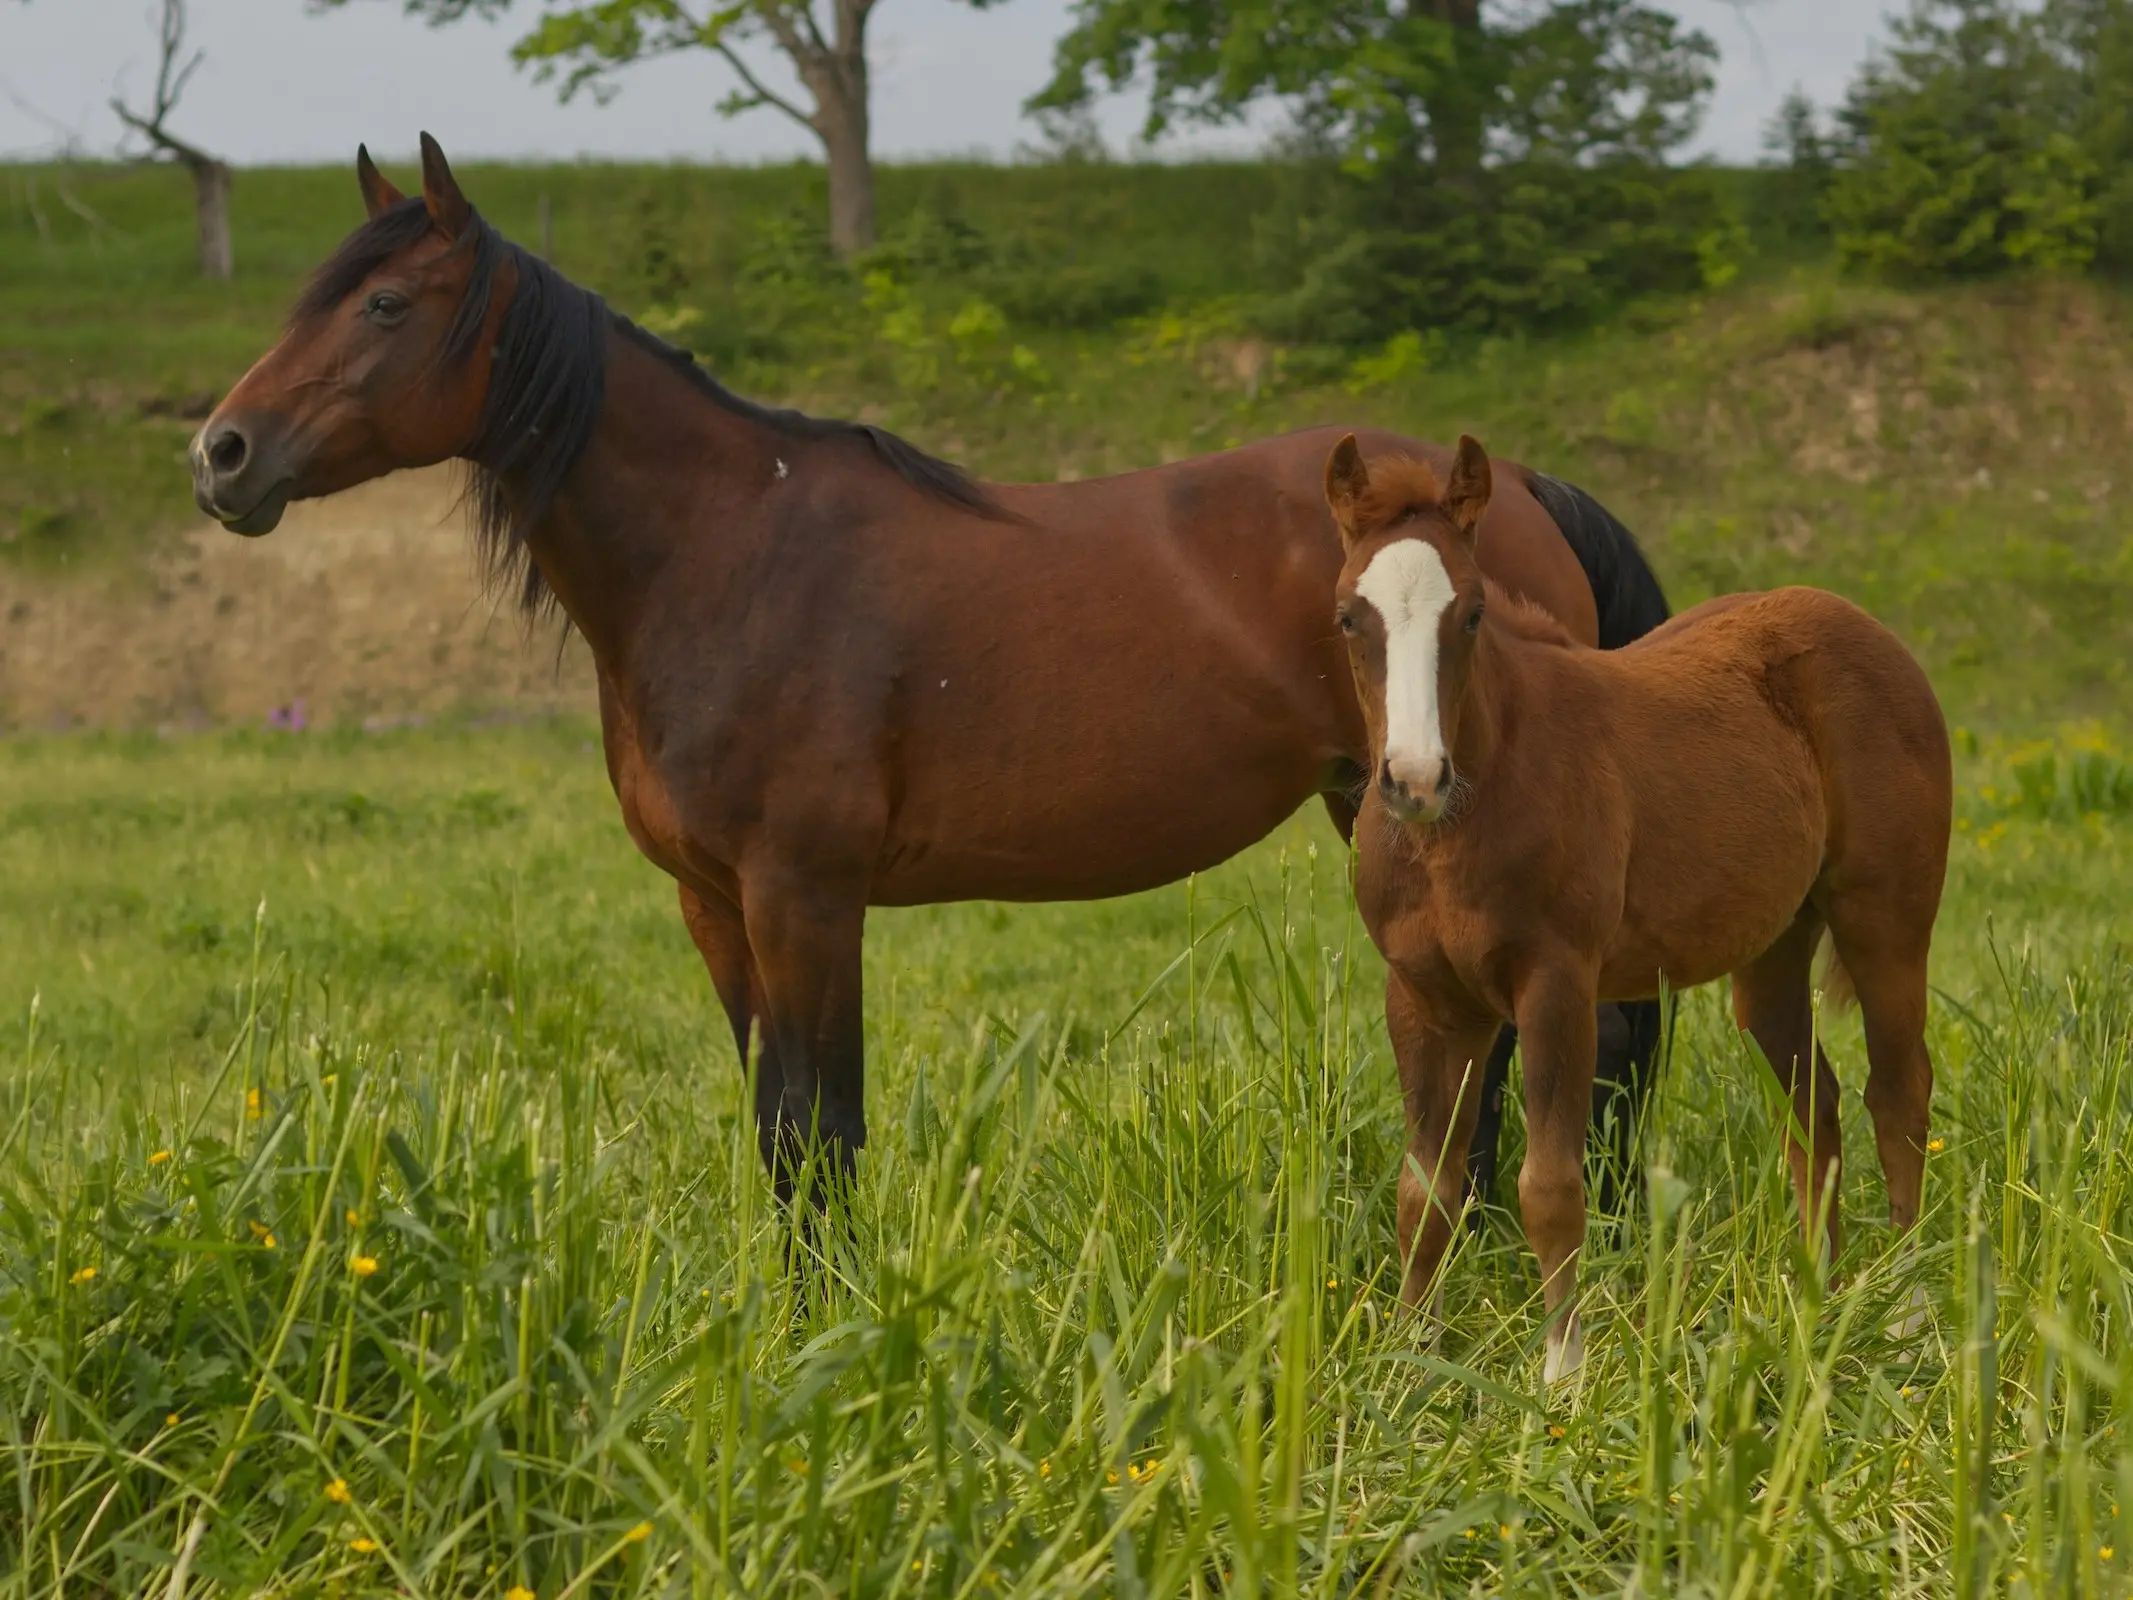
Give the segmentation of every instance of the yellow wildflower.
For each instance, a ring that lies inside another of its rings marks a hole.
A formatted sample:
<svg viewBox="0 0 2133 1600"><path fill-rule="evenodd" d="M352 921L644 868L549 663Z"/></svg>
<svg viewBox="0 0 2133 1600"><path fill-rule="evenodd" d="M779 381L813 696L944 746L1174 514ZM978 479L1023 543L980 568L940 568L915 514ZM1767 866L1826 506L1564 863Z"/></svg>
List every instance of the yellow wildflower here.
<svg viewBox="0 0 2133 1600"><path fill-rule="evenodd" d="M366 1536L359 1535L349 1539L348 1544L350 1549L360 1554L367 1554L376 1552L379 1547L376 1541Z"/></svg>
<svg viewBox="0 0 2133 1600"><path fill-rule="evenodd" d="M246 1118L256 1120L263 1115L263 1101L261 1092L258 1088L247 1089L246 1100Z"/></svg>
<svg viewBox="0 0 2133 1600"><path fill-rule="evenodd" d="M1509 1524L1499 1524L1499 1536L1504 1539L1509 1539L1512 1535L1512 1530Z"/></svg>
<svg viewBox="0 0 2133 1600"><path fill-rule="evenodd" d="M504 1600L536 1600L534 1591L522 1585L514 1585L505 1592Z"/></svg>
<svg viewBox="0 0 2133 1600"><path fill-rule="evenodd" d="M362 1220L360 1212L354 1208L350 1208L345 1213L345 1221L351 1227L360 1225Z"/></svg>
<svg viewBox="0 0 2133 1600"><path fill-rule="evenodd" d="M1566 1429L1561 1425L1549 1425L1545 1431L1551 1439L1560 1440L1566 1436Z"/></svg>
<svg viewBox="0 0 2133 1600"><path fill-rule="evenodd" d="M2099 1548L2099 1558L2105 1561L2111 1561L2115 1554L2114 1546L2104 1545Z"/></svg>
<svg viewBox="0 0 2133 1600"><path fill-rule="evenodd" d="M639 1543L649 1538L653 1530L650 1521L640 1521L624 1533L623 1540L627 1543Z"/></svg>
<svg viewBox="0 0 2133 1600"><path fill-rule="evenodd" d="M1116 1471L1108 1471L1106 1475L1107 1484L1115 1485L1119 1482L1119 1477Z"/></svg>
<svg viewBox="0 0 2133 1600"><path fill-rule="evenodd" d="M98 1269L93 1265L85 1265L72 1274L68 1282L73 1285L81 1285L92 1281L98 1274Z"/></svg>
<svg viewBox="0 0 2133 1600"><path fill-rule="evenodd" d="M323 1492L326 1499L336 1504L347 1505L351 1503L352 1495L344 1479L337 1477L326 1486Z"/></svg>
<svg viewBox="0 0 2133 1600"><path fill-rule="evenodd" d="M369 1277L377 1272L379 1264L375 1257L364 1255L354 1255L350 1261L350 1269L357 1277Z"/></svg>
<svg viewBox="0 0 2133 1600"><path fill-rule="evenodd" d="M151 1153L147 1159L147 1165L154 1166L165 1164L172 1159L172 1151L166 1148Z"/></svg>
<svg viewBox="0 0 2133 1600"><path fill-rule="evenodd" d="M1926 1147L1929 1153L1938 1153L1946 1149L1946 1139L1941 1137L1936 1137L1929 1140Z"/></svg>
<svg viewBox="0 0 2133 1600"><path fill-rule="evenodd" d="M268 1236L269 1232L268 1226L256 1219L248 1219L247 1226L255 1237L264 1238Z"/></svg>
<svg viewBox="0 0 2133 1600"><path fill-rule="evenodd" d="M1052 1470L1051 1463L1047 1459L1040 1461L1039 1466L1040 1477L1047 1479L1051 1476Z"/></svg>
<svg viewBox="0 0 2133 1600"><path fill-rule="evenodd" d="M174 1428L180 1425L181 1419L179 1413L174 1411L167 1414L165 1420L166 1427Z"/></svg>
<svg viewBox="0 0 2133 1600"><path fill-rule="evenodd" d="M1335 1289L1340 1285L1337 1276L1328 1276L1325 1286L1329 1289Z"/></svg>
<svg viewBox="0 0 2133 1600"><path fill-rule="evenodd" d="M272 1250L277 1248L278 1243L275 1237L270 1231L263 1235L261 1242L264 1249Z"/></svg>

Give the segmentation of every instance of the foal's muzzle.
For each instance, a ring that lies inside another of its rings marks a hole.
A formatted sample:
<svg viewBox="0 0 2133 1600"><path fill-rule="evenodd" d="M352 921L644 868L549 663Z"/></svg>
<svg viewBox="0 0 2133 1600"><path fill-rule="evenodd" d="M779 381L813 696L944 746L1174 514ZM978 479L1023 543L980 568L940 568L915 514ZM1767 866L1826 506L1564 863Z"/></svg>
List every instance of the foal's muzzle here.
<svg viewBox="0 0 2133 1600"><path fill-rule="evenodd" d="M212 417L193 441L189 454L196 505L228 530L248 537L272 532L282 518L294 487L294 475L278 442L279 430L241 416L226 417Z"/></svg>
<svg viewBox="0 0 2133 1600"><path fill-rule="evenodd" d="M1402 823L1429 823L1441 817L1451 796L1454 780L1453 766L1446 754L1428 758L1389 758L1380 762L1377 783L1380 798L1389 814Z"/></svg>

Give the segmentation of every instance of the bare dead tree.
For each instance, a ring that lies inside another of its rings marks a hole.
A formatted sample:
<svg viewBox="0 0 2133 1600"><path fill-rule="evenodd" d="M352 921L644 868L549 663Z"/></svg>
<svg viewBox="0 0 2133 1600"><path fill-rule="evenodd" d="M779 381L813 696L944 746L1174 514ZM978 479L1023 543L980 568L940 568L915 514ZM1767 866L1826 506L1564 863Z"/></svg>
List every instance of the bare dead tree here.
<svg viewBox="0 0 2133 1600"><path fill-rule="evenodd" d="M165 125L190 79L204 59L204 51L185 52L185 0L162 0L159 28L159 62L152 109L144 116L115 96L110 104L123 123L150 143L150 160L159 157L182 163L191 173L195 186L197 227L201 270L210 279L228 280L234 268L229 212L232 171L227 164L171 133Z"/></svg>

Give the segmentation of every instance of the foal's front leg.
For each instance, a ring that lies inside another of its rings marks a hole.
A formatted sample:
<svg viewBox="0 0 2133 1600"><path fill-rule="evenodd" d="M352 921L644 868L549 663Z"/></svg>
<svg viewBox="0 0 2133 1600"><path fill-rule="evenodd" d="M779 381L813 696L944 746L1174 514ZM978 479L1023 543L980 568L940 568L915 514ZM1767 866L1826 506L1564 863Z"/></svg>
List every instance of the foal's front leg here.
<svg viewBox="0 0 2133 1600"><path fill-rule="evenodd" d="M1410 1308L1419 1308L1436 1279L1463 1201L1466 1154L1477 1121L1487 1054L1498 1028L1493 1019L1448 1029L1433 1021L1409 985L1394 971L1388 974L1386 1001L1387 1023L1399 1074L1409 1137L1398 1182L1398 1236L1403 1270L1401 1299Z"/></svg>
<svg viewBox="0 0 2133 1600"><path fill-rule="evenodd" d="M1540 1260L1548 1322L1545 1376L1551 1383L1575 1371L1583 1360L1583 1338L1577 1310L1577 1264L1587 1225L1582 1153L1590 1120L1597 1044L1594 976L1567 961L1535 968L1514 999L1524 1055L1528 1145L1519 1185L1523 1224Z"/></svg>

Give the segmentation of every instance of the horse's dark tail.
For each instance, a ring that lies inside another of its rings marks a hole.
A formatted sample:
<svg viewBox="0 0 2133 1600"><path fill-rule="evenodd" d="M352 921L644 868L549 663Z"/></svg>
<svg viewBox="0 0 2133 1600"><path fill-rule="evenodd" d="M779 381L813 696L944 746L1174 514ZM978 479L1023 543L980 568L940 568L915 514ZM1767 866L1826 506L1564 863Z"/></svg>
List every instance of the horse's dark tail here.
<svg viewBox="0 0 2133 1600"><path fill-rule="evenodd" d="M1598 610L1598 642L1604 650L1620 647L1657 627L1671 615L1663 590L1629 530L1589 493L1554 477L1528 470L1526 486L1560 528L1588 578Z"/></svg>

